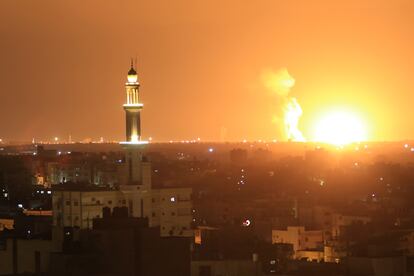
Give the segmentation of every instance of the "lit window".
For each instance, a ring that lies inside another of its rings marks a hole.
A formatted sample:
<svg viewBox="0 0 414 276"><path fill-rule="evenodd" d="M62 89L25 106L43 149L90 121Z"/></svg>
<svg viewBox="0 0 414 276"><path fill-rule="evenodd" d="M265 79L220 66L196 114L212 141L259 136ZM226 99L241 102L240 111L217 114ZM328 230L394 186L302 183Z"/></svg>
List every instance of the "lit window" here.
<svg viewBox="0 0 414 276"><path fill-rule="evenodd" d="M176 198L175 197L171 197L170 200L171 202L175 202L176 200Z"/></svg>

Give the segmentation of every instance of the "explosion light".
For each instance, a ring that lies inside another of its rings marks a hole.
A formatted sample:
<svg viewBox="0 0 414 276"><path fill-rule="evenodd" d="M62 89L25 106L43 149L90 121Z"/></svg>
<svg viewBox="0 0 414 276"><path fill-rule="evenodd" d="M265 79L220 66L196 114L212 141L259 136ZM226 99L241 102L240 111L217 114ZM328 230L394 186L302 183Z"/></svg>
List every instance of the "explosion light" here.
<svg viewBox="0 0 414 276"><path fill-rule="evenodd" d="M337 111L329 114L320 120L317 124L315 128L314 135L314 141L327 143L339 146L362 141L367 139L366 129L362 121L354 114L349 112L341 111ZM366 150L367 145L363 146Z"/></svg>

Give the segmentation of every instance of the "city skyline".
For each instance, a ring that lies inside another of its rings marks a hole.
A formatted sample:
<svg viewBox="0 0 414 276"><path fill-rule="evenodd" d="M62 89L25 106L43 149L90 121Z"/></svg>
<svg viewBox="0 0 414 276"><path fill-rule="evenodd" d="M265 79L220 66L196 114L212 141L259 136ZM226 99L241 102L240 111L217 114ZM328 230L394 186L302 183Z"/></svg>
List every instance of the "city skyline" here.
<svg viewBox="0 0 414 276"><path fill-rule="evenodd" d="M414 6L409 0L332 3L326 0L300 4L268 1L253 4L236 2L200 4L183 1L172 4L165 3L153 4L130 1L99 5L95 2L59 2L45 1L40 3L4 1L0 4L3 12L0 21L3 42L1 46L0 89L3 99L0 114L1 131L0 138L6 141L52 140L57 136L62 141L70 137L77 142L86 138L122 141L124 130L122 105L124 101L123 85L130 58L137 57L137 68L145 110L143 114L143 136L158 141L179 141L199 138L203 141L286 140L274 118L280 113L280 101L263 84L261 78L266 70L277 71L285 67L296 81L291 93L297 100L303 111L298 127L310 141L317 121L321 114L332 109L343 108L358 114L367 126L367 139L376 141L414 139L414 131L410 116L413 85L409 75L414 63L412 26ZM30 6L39 6L34 14Z"/></svg>

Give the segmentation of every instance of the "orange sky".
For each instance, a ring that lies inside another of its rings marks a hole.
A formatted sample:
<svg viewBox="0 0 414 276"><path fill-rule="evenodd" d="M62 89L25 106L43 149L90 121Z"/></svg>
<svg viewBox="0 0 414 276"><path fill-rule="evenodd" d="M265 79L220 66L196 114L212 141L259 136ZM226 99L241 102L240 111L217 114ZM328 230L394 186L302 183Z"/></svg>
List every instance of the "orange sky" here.
<svg viewBox="0 0 414 276"><path fill-rule="evenodd" d="M220 140L220 129L227 128L227 140L280 138L278 128L272 120L279 108L276 97L262 86L260 76L263 70L287 68L297 82L291 93L301 105L303 110L300 128L306 137L310 136L316 119L324 110L344 107L358 113L369 126L369 137L374 140L397 140L414 138L414 126L412 122L414 95L414 82L411 75L414 70L414 0L288 1L275 0L263 1L168 1L100 1L96 0L26 1L4 0L0 2L0 88L1 98L0 121L0 138L13 140L50 139L55 136L64 138L71 134L74 140L93 138L124 139L124 116L122 105L125 99L124 84L130 56L138 56L142 99L145 105L143 116L143 136L152 136L154 140L187 139L200 137L205 140Z"/></svg>

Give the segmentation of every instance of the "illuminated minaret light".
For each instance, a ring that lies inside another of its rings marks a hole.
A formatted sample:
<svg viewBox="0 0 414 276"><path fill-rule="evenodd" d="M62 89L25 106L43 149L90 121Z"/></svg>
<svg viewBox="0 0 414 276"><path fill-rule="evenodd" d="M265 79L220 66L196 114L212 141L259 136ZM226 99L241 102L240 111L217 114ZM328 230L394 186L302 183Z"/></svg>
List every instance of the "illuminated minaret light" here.
<svg viewBox="0 0 414 276"><path fill-rule="evenodd" d="M133 61L131 61L131 67L128 73L127 77L127 81L125 85L127 98L126 102L123 106L125 111L126 119L126 141L120 143L125 145L128 144L135 145L146 144L149 142L141 140L141 128L140 113L143 108L143 104L139 100L139 87L138 76L135 68L134 67Z"/></svg>

